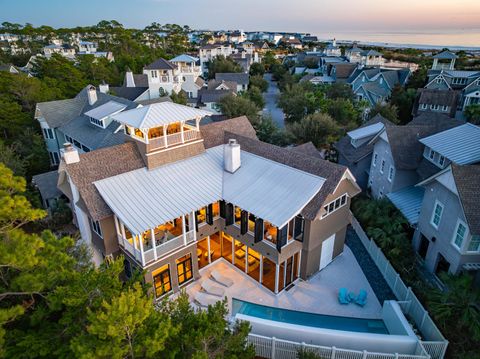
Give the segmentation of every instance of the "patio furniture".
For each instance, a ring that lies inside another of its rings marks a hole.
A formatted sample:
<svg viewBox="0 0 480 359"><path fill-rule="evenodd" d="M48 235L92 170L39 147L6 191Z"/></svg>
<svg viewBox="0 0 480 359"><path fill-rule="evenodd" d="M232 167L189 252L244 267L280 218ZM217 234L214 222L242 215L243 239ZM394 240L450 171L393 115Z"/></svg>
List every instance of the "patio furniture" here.
<svg viewBox="0 0 480 359"><path fill-rule="evenodd" d="M362 289L363 290L360 290L359 294L354 302L358 305L362 307L366 304L367 297L367 293L366 290Z"/></svg>
<svg viewBox="0 0 480 359"><path fill-rule="evenodd" d="M206 260L208 257L208 251L205 251L204 254ZM210 252L210 256L213 256L214 252L214 250L211 250Z"/></svg>
<svg viewBox="0 0 480 359"><path fill-rule="evenodd" d="M223 297L225 293L225 289L223 288L218 286L215 282L210 279L207 278L206 280L202 282L201 287L203 290L209 294L214 295L219 297Z"/></svg>
<svg viewBox="0 0 480 359"><path fill-rule="evenodd" d="M226 277L218 271L217 270L213 270L210 275L215 281L227 287L229 287L233 285L234 283L232 280Z"/></svg>
<svg viewBox="0 0 480 359"><path fill-rule="evenodd" d="M350 302L348 294L348 290L345 288L340 288L339 291L338 295L338 299L339 303L345 305L350 303Z"/></svg>
<svg viewBox="0 0 480 359"><path fill-rule="evenodd" d="M202 307L206 308L210 305L214 305L216 302L220 300L220 298L216 297L213 296L204 292L197 292L194 297L194 301L197 303Z"/></svg>
<svg viewBox="0 0 480 359"><path fill-rule="evenodd" d="M238 249L235 253L235 256L240 259L244 258L245 256L245 250L242 248Z"/></svg>
<svg viewBox="0 0 480 359"><path fill-rule="evenodd" d="M348 298L349 302L354 302L357 296L356 295L354 292L349 292L348 294Z"/></svg>

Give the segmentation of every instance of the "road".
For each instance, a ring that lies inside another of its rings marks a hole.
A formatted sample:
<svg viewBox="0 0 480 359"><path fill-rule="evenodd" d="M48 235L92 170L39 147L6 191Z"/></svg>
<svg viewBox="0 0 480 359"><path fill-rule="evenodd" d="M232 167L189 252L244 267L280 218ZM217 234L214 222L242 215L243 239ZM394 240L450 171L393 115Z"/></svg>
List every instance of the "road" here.
<svg viewBox="0 0 480 359"><path fill-rule="evenodd" d="M263 109L263 115L269 115L277 125L282 129L285 125L285 116L282 110L277 105L277 99L280 92L276 82L272 80L272 74L266 73L264 76L265 80L267 80L269 84L268 90L262 95L265 101L265 105Z"/></svg>

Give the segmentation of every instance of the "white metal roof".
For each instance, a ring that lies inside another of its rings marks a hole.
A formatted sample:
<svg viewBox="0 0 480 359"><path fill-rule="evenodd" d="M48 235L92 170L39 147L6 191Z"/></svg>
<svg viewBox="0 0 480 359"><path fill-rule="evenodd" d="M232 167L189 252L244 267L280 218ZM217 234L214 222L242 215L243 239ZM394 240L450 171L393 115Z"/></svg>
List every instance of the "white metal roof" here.
<svg viewBox="0 0 480 359"><path fill-rule="evenodd" d="M100 120L106 117L119 112L123 110L128 106L126 105L112 100L107 102L102 105L95 108L87 112L85 112L85 115L91 117L95 119Z"/></svg>
<svg viewBox="0 0 480 359"><path fill-rule="evenodd" d="M382 122L378 122L371 125L363 127L350 131L347 133L349 137L355 140L357 139L361 139L366 137L373 136L377 134L384 128L384 124Z"/></svg>
<svg viewBox="0 0 480 359"><path fill-rule="evenodd" d="M223 166L223 145L209 149L203 154L170 164L151 170L144 168L101 180L94 183L106 203L133 233L139 233L222 199L232 203L270 222L274 225L281 227L298 214L321 188L325 179L249 153L241 150L241 167L233 174L225 172Z"/></svg>
<svg viewBox="0 0 480 359"><path fill-rule="evenodd" d="M421 143L453 162L460 165L472 164L480 161L480 127L469 123L438 133L420 140Z"/></svg>
<svg viewBox="0 0 480 359"><path fill-rule="evenodd" d="M181 121L195 120L196 118L213 115L208 111L197 109L191 107L178 104L171 102L162 102L148 105L125 111L117 115L113 116L113 119L123 124L126 124L136 128L147 129Z"/></svg>

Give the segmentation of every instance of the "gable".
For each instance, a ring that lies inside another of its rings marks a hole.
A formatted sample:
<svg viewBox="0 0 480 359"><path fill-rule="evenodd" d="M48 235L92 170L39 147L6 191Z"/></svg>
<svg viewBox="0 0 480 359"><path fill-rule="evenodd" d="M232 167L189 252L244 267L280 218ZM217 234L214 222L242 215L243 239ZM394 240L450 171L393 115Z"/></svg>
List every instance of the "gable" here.
<svg viewBox="0 0 480 359"><path fill-rule="evenodd" d="M442 174L438 175L435 179L437 181L450 191L456 195L458 196L458 193L454 178L451 171L447 171Z"/></svg>
<svg viewBox="0 0 480 359"><path fill-rule="evenodd" d="M424 87L430 89L447 90L451 89L450 85L448 83L445 78L441 75L439 75L435 77Z"/></svg>

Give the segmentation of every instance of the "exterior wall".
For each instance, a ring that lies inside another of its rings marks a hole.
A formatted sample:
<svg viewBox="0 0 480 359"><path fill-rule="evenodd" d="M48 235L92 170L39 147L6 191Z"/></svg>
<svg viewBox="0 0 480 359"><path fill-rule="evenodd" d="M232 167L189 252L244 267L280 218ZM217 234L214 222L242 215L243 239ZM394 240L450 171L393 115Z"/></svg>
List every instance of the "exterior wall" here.
<svg viewBox="0 0 480 359"><path fill-rule="evenodd" d="M422 234L430 241L427 253L425 259L425 266L429 271L434 272L436 268L440 253L450 264L450 272L456 274L461 270L464 263L480 262L480 253L467 253L466 249L469 243L471 237L468 233L460 250L452 243L458 220L459 219L467 224L463 211L462 206L456 194L455 194L438 182L434 181L426 187L425 194L422 205L417 229L414 236L414 246L417 251L419 250ZM439 201L444 207L439 225L437 230L431 223L432 215L436 201ZM431 241L435 236L435 242Z"/></svg>
<svg viewBox="0 0 480 359"><path fill-rule="evenodd" d="M367 190L369 172L372 158L372 154L366 156L359 161L355 163L350 162L341 154L339 154L338 163L342 165L347 166L354 176L356 180L356 183L360 186L362 190Z"/></svg>
<svg viewBox="0 0 480 359"><path fill-rule="evenodd" d="M388 143L382 139L379 139L375 145L370 168L369 179L369 184L371 188L371 193L374 198L380 198L388 193L397 191L408 186L416 184L418 181L418 176L414 170L396 170L390 147ZM394 175L391 183L388 179L389 170L391 166L394 168ZM378 155L376 165L373 164L373 157L376 152ZM383 173L381 173L381 164L384 159L385 163Z"/></svg>

